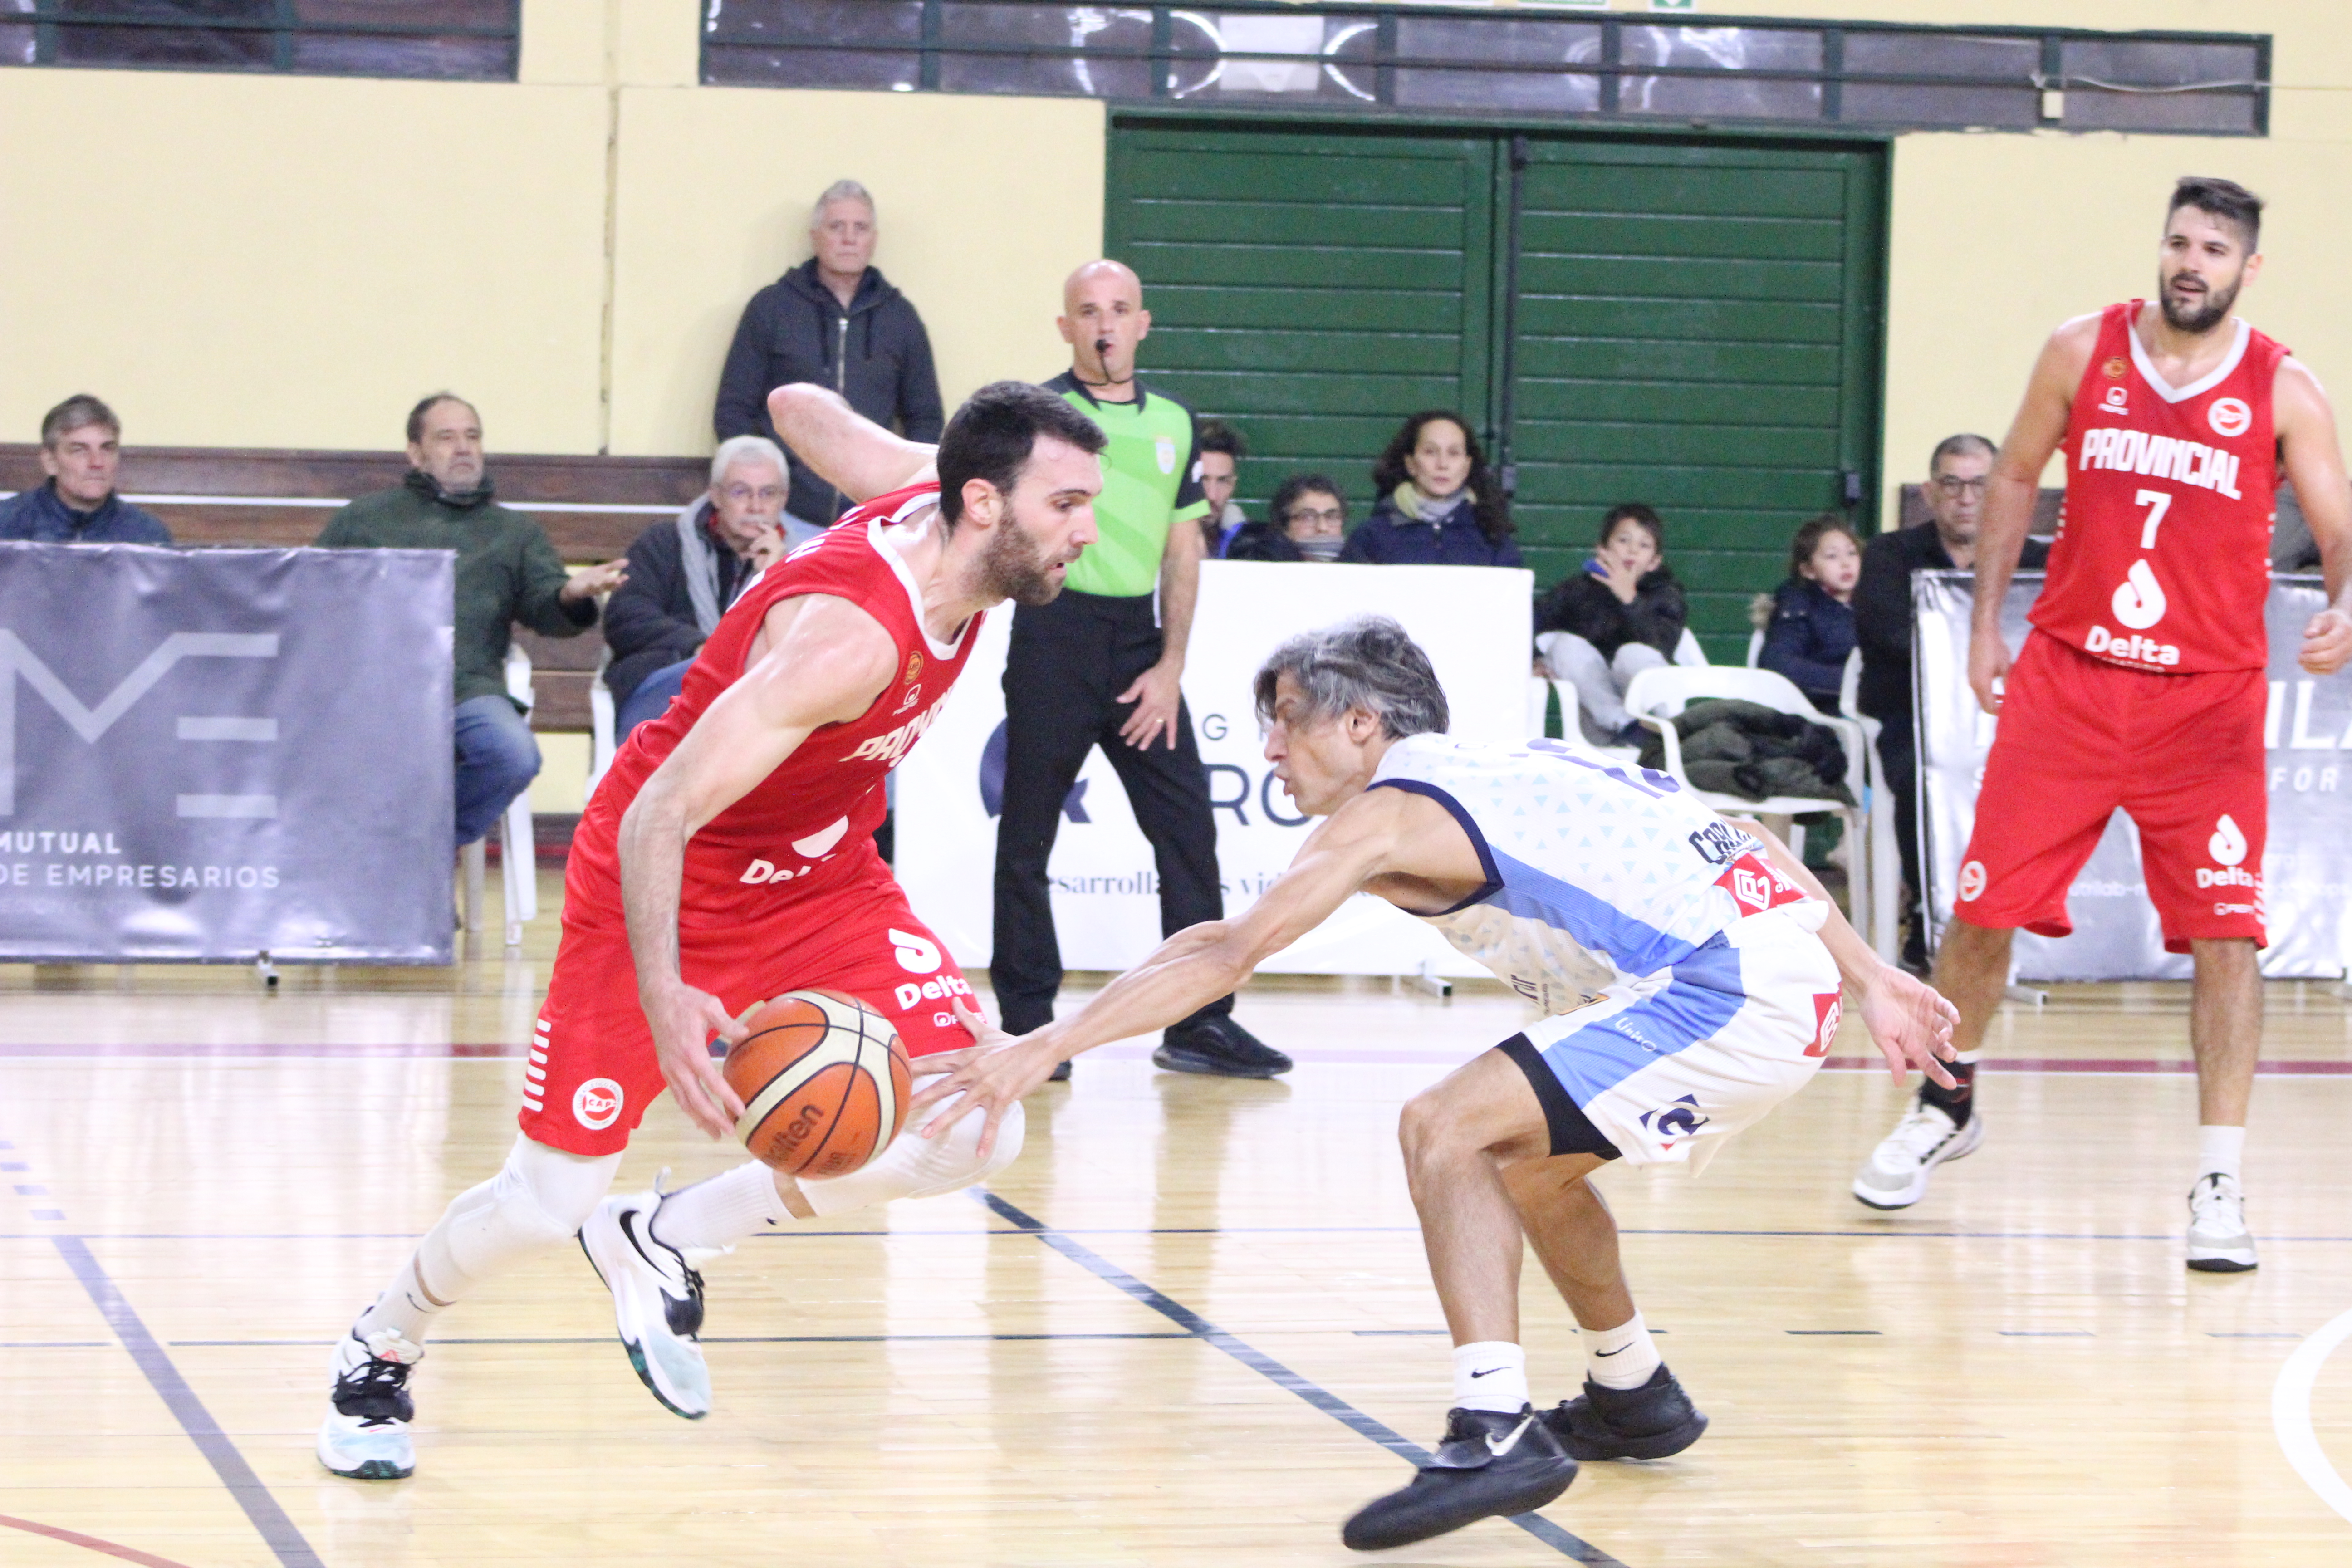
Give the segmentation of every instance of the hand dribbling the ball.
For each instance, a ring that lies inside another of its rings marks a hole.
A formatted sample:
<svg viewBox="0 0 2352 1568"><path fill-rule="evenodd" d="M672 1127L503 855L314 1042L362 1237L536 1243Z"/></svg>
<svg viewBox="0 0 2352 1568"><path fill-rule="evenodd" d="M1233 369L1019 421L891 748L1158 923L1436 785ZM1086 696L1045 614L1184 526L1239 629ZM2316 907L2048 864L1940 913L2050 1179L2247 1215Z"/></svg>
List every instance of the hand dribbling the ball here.
<svg viewBox="0 0 2352 1568"><path fill-rule="evenodd" d="M939 1136L975 1108L984 1108L985 1121L976 1146L976 1157L984 1160L992 1151L1004 1112L1045 1082L1062 1058L1035 1042L1035 1036L1012 1037L961 997L953 1001L957 1016L977 1043L969 1048L927 1056L911 1065L915 1075L937 1079L916 1095L908 1109L909 1128L927 1138ZM948 1101L941 1113L924 1122L923 1113Z"/></svg>
<svg viewBox="0 0 2352 1568"><path fill-rule="evenodd" d="M710 1054L708 1042L714 1033L730 1045L743 1037L743 1021L730 1015L719 998L674 979L641 987L640 1001L653 1037L660 1069L681 1110L714 1141L730 1136L745 1108Z"/></svg>

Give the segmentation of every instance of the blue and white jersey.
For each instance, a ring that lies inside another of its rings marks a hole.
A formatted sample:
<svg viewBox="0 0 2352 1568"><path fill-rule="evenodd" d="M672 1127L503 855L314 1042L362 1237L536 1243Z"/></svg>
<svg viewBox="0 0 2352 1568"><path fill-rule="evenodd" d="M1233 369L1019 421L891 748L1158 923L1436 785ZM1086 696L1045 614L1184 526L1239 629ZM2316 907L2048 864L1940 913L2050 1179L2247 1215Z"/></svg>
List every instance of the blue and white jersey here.
<svg viewBox="0 0 2352 1568"><path fill-rule="evenodd" d="M1391 745L1370 784L1423 794L1445 806L1469 837L1482 862L1487 884L1470 900L1426 919L1455 946L1551 1015L1576 1009L1612 984L1660 976L1690 961L1746 916L1784 905L1806 930L1816 930L1828 910L1772 865L1758 839L1727 824L1666 773L1600 762L1551 741L1478 744L1425 733Z"/></svg>

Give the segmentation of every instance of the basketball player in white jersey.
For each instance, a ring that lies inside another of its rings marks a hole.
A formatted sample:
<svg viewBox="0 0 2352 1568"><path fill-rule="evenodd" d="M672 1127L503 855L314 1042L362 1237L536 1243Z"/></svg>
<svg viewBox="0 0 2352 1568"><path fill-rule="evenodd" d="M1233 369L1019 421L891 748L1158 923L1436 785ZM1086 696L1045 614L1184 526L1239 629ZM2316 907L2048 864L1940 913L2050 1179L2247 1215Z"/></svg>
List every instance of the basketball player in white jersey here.
<svg viewBox="0 0 2352 1568"><path fill-rule="evenodd" d="M2261 1039L2268 682L2269 552L2277 479L2291 478L2321 553L2330 604L2305 626L2300 663L2314 675L2332 674L2352 658L2352 502L2328 397L2314 374L2283 345L2231 314L2241 289L2260 273L2260 199L2229 180L2190 177L2174 188L2160 244L2158 299L2120 302L2062 324L2046 342L1991 473L1976 552L1969 679L1982 707L2000 715L1935 978L1961 1010L1957 1090L1930 1085L1853 1180L1856 1199L1882 1211L1916 1205L1937 1165L1974 1151L1986 1131L1972 1103L1973 1063L2007 984L2014 929L2063 937L2072 931L2067 892L2118 808L2132 816L2167 951L2194 955L2190 1040L2199 1075L2199 1161L2189 1197L2188 1268L2242 1273L2259 1261L2242 1204L2240 1163ZM2065 504L2027 640L2012 663L2000 622L2045 464L2063 450Z"/></svg>
<svg viewBox="0 0 2352 1568"><path fill-rule="evenodd" d="M908 1125L928 1136L947 1127L929 1108L959 1094L1003 1115L1063 1061L1096 1045L1155 1031L1232 988L1361 890L1427 921L1538 1007L1545 1016L1414 1099L1403 1111L1401 1141L1431 1267L1454 1343L1454 1400L1435 1459L1407 1488L1371 1502L1347 1523L1342 1540L1360 1551L1405 1545L1487 1517L1541 1508L1569 1486L1580 1459L1660 1458L1689 1447L1706 1425L1662 1362L1628 1291L1609 1209L1586 1178L1608 1161L1698 1165L1812 1077L1839 1026L1843 976L1898 1080L1913 1066L1943 1083L1954 1012L1935 992L1872 953L1796 858L1768 836L1715 816L1665 774L1601 764L1552 742L1478 745L1446 739L1447 701L1425 655L1392 620L1368 616L1286 641L1258 672L1254 691L1270 762L1302 812L1324 817L1290 868L1245 913L1181 931L1072 1016L1013 1040L994 1030L913 1102ZM1524 1236L1583 1329L1591 1368L1581 1396L1539 1415L1530 1404L1516 1307Z"/></svg>

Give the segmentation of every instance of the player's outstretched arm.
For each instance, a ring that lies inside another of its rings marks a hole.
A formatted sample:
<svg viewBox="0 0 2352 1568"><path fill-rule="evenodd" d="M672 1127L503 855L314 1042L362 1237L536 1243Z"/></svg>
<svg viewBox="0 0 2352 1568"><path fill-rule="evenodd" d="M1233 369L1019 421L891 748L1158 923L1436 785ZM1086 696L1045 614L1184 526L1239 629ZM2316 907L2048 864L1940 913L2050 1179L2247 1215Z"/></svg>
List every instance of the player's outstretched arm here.
<svg viewBox="0 0 2352 1568"><path fill-rule="evenodd" d="M793 384L772 391L767 403L773 426L793 456L858 503L936 476L936 446L910 441L859 415L837 393L813 384Z"/></svg>
<svg viewBox="0 0 2352 1568"><path fill-rule="evenodd" d="M1984 509L1974 555L1975 585L1969 662L1970 684L1986 712L1998 712L2000 698L1993 684L2006 675L2011 656L2000 630L2000 610L2032 524L2042 473L2066 434L2072 401L2096 341L2100 318L2088 315L2067 321L2052 335L2039 355L2017 414L1990 469Z"/></svg>
<svg viewBox="0 0 2352 1568"><path fill-rule="evenodd" d="M2273 387L2273 416L2286 477L2292 482L2320 552L2328 604L2305 626L2299 663L2315 675L2331 675L2352 659L2352 497L2330 403L2315 375L2292 356L2280 363Z"/></svg>
<svg viewBox="0 0 2352 1568"><path fill-rule="evenodd" d="M823 724L852 721L868 709L897 671L897 644L868 611L831 595L785 599L771 611L762 632L768 649L709 709L644 785L622 819L618 838L624 908L641 1001L666 1079L688 1117L714 1139L725 1136L744 1109L707 1050L709 1037L740 1038L740 1026L719 999L686 984L680 973L677 925L686 845L693 834L751 790Z"/></svg>
<svg viewBox="0 0 2352 1568"><path fill-rule="evenodd" d="M1057 1064L1096 1046L1165 1028L1243 984L1260 962L1307 933L1387 866L1407 795L1386 789L1370 791L1349 802L1311 833L1290 868L1241 917L1203 922L1172 935L1139 963L1109 984L1078 1012L992 1050L978 1050L922 1090L910 1104L908 1124L932 1137L977 1103L988 1109L979 1151L985 1157L1004 1110L1043 1083ZM970 1099L927 1121L927 1112L961 1096Z"/></svg>
<svg viewBox="0 0 2352 1568"><path fill-rule="evenodd" d="M1950 1038L1959 1017L1957 1007L1930 986L1880 958L1848 922L1811 870L1777 837L1752 819L1726 819L1762 841L1775 866L1825 905L1827 913L1818 934L1860 1002L1864 1020L1898 1084L1913 1067L1944 1088L1955 1087L1957 1082L1942 1064L1957 1056Z"/></svg>

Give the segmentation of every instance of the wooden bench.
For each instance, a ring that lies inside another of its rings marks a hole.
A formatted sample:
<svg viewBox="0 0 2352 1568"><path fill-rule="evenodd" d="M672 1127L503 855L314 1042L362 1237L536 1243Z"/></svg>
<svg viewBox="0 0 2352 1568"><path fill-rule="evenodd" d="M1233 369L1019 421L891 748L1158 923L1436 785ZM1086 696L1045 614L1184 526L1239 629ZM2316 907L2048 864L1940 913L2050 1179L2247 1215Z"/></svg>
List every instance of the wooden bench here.
<svg viewBox="0 0 2352 1568"><path fill-rule="evenodd" d="M402 453L184 447L125 447L119 483L125 497L160 518L184 546L307 546L347 499L399 485L410 467ZM698 458L634 458L493 454L488 462L499 500L541 523L567 563L593 563L618 557L648 524L666 521L708 487L709 459ZM604 647L601 625L574 638L547 638L518 627L515 637L533 661L537 701L530 721L536 731L586 732L590 727L589 689ZM0 443L0 490L19 490L45 482L37 445Z"/></svg>

